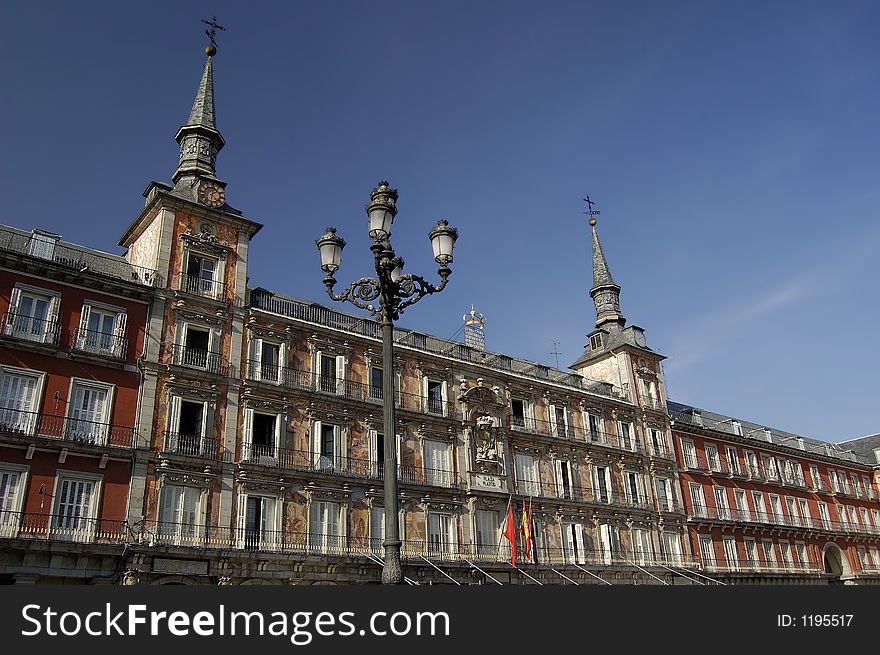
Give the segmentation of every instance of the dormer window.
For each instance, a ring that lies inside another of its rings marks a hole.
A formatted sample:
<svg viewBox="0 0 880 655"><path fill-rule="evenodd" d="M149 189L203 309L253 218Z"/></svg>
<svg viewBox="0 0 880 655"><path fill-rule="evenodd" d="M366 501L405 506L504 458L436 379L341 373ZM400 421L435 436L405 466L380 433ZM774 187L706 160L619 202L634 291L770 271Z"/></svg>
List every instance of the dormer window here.
<svg viewBox="0 0 880 655"><path fill-rule="evenodd" d="M590 349L595 350L601 349L603 344L602 341L602 337L601 333L596 333L590 337Z"/></svg>
<svg viewBox="0 0 880 655"><path fill-rule="evenodd" d="M51 261L54 261L55 252L56 246L60 239L60 235L45 232L38 230L34 230L28 245L28 254L32 256Z"/></svg>

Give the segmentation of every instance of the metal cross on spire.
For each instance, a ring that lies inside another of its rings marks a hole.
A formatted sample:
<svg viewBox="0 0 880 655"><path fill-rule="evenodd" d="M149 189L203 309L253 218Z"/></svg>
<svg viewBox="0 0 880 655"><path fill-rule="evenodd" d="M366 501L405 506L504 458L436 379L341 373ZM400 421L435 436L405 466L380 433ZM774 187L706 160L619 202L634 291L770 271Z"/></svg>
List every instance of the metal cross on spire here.
<svg viewBox="0 0 880 655"><path fill-rule="evenodd" d="M593 227L596 223L595 216L599 215L601 211L593 210L594 203L588 194L583 200L587 203L588 209L584 214L590 216L589 223Z"/></svg>
<svg viewBox="0 0 880 655"><path fill-rule="evenodd" d="M216 48L217 44L215 39L217 30L225 31L225 28L218 24L216 20L216 15L210 20L203 20L202 22L210 26L210 29L206 29L205 33L210 40L212 45Z"/></svg>

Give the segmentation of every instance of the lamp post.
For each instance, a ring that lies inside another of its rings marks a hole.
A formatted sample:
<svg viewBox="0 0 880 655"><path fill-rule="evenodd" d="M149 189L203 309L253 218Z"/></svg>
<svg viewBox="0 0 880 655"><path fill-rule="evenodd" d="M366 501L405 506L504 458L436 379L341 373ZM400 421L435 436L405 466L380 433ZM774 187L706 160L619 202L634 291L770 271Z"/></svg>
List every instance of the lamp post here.
<svg viewBox="0 0 880 655"><path fill-rule="evenodd" d="M444 289L451 274L450 264L453 260L454 244L458 236L456 228L450 228L445 220L440 220L429 234L435 260L439 265L440 284L435 286L419 276L403 273L404 261L394 253L390 242L392 222L397 213L396 203L398 196L397 190L389 187L388 181L380 181L366 207L369 225L369 235L373 241L370 249L374 254L376 277L363 277L351 283L343 293L334 293L336 281L334 274L339 268L345 242L332 227L316 242L321 257L321 267L325 274L324 282L329 296L335 301L346 301L373 314L382 326L383 350L383 403L385 446L384 461L385 532L383 545L385 552L382 580L383 584L400 584L403 580L400 558L401 545L398 521L397 460L394 396L393 347L393 325L406 308L414 304L427 295L437 293Z"/></svg>

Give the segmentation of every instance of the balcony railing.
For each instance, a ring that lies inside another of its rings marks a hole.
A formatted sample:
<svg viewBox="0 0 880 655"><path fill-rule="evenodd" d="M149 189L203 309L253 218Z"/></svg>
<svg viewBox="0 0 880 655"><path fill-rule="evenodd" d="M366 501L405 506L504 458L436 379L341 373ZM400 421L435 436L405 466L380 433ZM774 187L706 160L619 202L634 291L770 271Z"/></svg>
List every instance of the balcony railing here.
<svg viewBox="0 0 880 655"><path fill-rule="evenodd" d="M222 448L220 440L199 435L169 431L165 431L162 447L163 453L187 457L227 461L231 460L231 454Z"/></svg>
<svg viewBox="0 0 880 655"><path fill-rule="evenodd" d="M509 427L512 431L547 436L632 452L645 452L644 445L634 436L625 437L605 432L577 427L571 423L554 422L528 417L515 416L511 414L509 418Z"/></svg>
<svg viewBox="0 0 880 655"><path fill-rule="evenodd" d="M703 562L704 569L709 572L753 572L787 574L803 574L807 573L814 574L819 572L819 568L816 564L809 562L778 562L755 560L729 560L721 561L714 560Z"/></svg>
<svg viewBox="0 0 880 655"><path fill-rule="evenodd" d="M130 537L125 521L83 517L72 514L56 514L28 513L0 510L0 538L14 538L41 539L72 542L89 542L122 543Z"/></svg>
<svg viewBox="0 0 880 655"><path fill-rule="evenodd" d="M689 513L689 520L700 520L726 521L744 524L753 524L772 525L849 534L880 535L880 526L869 525L819 519L811 517L794 516L783 513L719 508L705 505L694 505Z"/></svg>
<svg viewBox="0 0 880 655"><path fill-rule="evenodd" d="M141 285L156 286L157 275L155 270L131 264L122 257L89 249L84 247L60 241L56 242L40 242L38 248L34 248L33 235L8 228L0 225L0 250L28 256L35 260L46 260L81 273L85 272Z"/></svg>
<svg viewBox="0 0 880 655"><path fill-rule="evenodd" d="M184 273L180 273L178 283L178 289L186 293L216 300L225 301L227 293L227 285L212 279L208 279L195 275Z"/></svg>
<svg viewBox="0 0 880 655"><path fill-rule="evenodd" d="M172 363L178 366L205 371L225 377L229 374L229 367L224 357L219 353L179 344L172 345Z"/></svg>
<svg viewBox="0 0 880 655"><path fill-rule="evenodd" d="M124 359L127 347L127 339L125 335L113 334L81 328L77 328L74 332L71 341L71 347L74 351L98 355L115 359Z"/></svg>
<svg viewBox="0 0 880 655"><path fill-rule="evenodd" d="M8 312L0 315L0 335L45 345L58 345L60 333L60 323L55 319L39 319L23 314Z"/></svg>
<svg viewBox="0 0 880 655"><path fill-rule="evenodd" d="M135 430L131 427L91 421L73 418L6 408L0 408L0 432L25 436L38 436L103 446L131 447L135 440Z"/></svg>

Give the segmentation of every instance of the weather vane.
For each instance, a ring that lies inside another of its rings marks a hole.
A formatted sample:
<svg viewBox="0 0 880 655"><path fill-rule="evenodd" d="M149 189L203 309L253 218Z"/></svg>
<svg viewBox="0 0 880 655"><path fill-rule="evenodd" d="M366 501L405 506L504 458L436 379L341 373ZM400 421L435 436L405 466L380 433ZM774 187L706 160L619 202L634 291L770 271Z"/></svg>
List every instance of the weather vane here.
<svg viewBox="0 0 880 655"><path fill-rule="evenodd" d="M210 29L206 29L205 32L212 44L205 50L210 49L214 51L208 54L214 55L217 49L216 34L218 29L225 31L225 28L218 24L216 20L216 15L210 20L203 20L202 22L210 26Z"/></svg>
<svg viewBox="0 0 880 655"><path fill-rule="evenodd" d="M594 204L589 195L587 195L583 200L587 203L588 207L588 211L582 213L590 216L589 222L590 226L596 226L596 221L595 216L599 215L601 211L593 210L593 204Z"/></svg>
<svg viewBox="0 0 880 655"><path fill-rule="evenodd" d="M553 340L554 350L549 353L555 355L556 359L556 367L558 370L559 366L559 356L560 352L558 352L558 348L559 342L555 340Z"/></svg>

